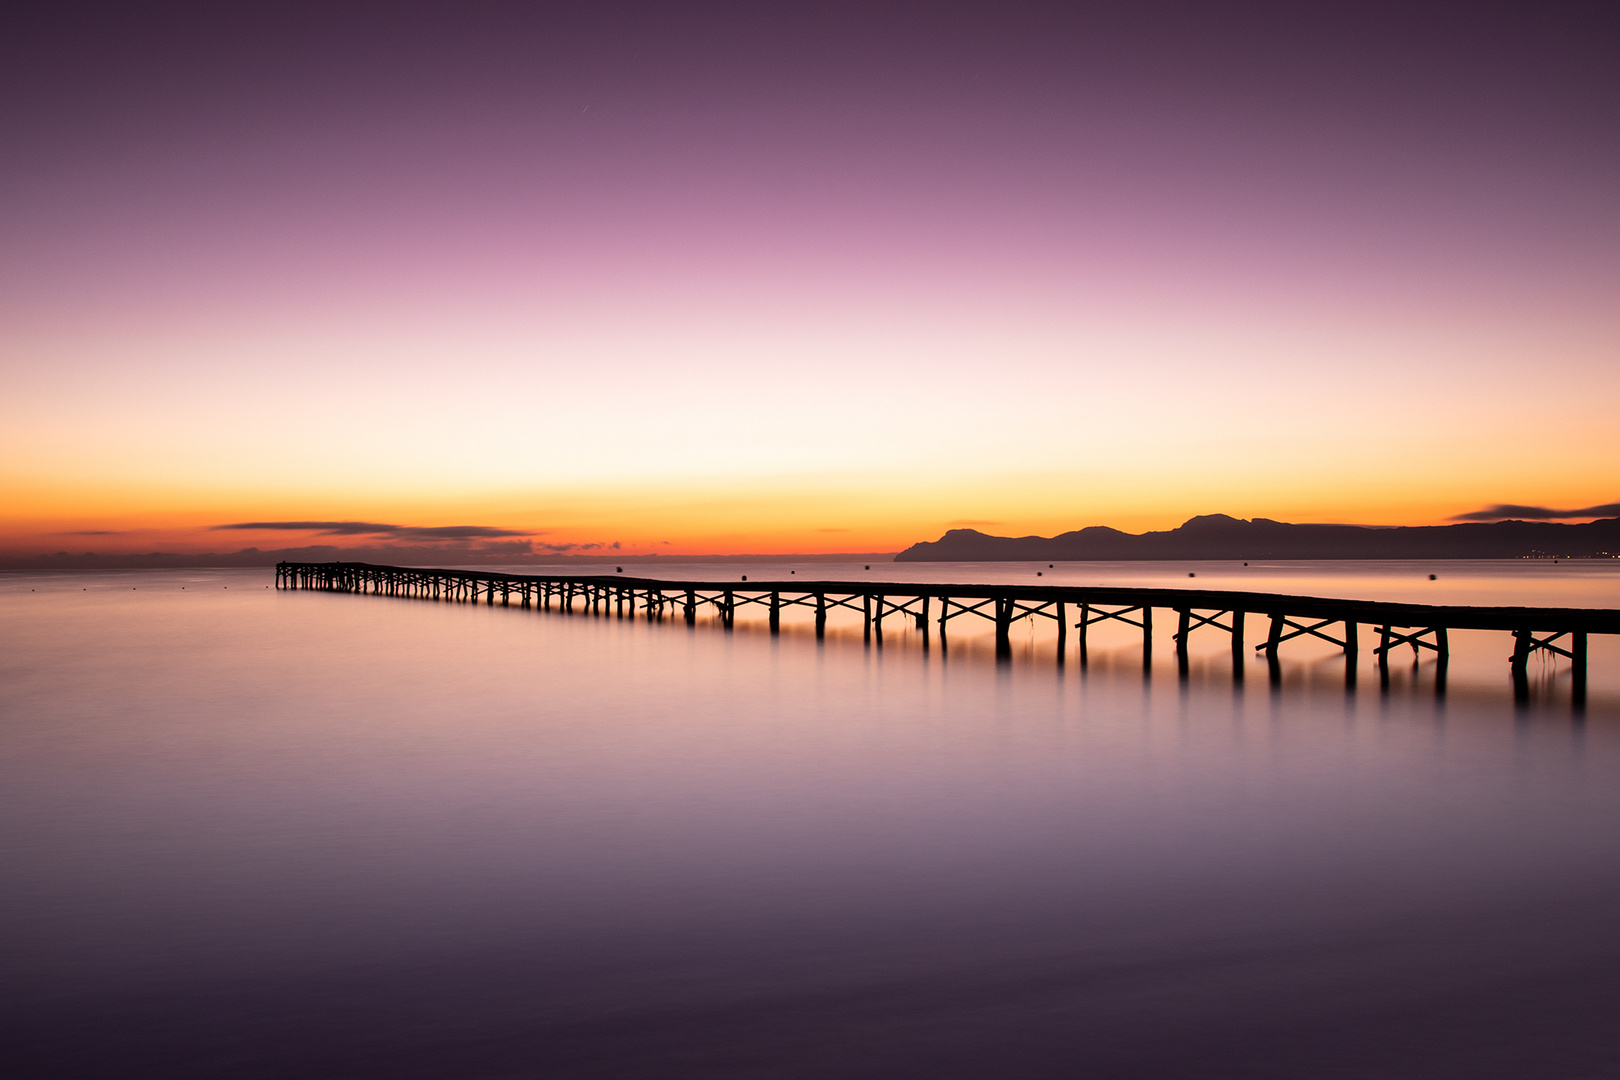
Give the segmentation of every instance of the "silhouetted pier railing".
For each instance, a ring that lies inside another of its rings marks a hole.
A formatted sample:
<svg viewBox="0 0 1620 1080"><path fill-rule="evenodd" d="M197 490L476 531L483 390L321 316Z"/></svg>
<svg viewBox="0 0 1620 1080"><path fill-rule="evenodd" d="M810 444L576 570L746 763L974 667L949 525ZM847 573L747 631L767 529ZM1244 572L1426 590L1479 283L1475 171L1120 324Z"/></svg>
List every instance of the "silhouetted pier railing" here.
<svg viewBox="0 0 1620 1080"><path fill-rule="evenodd" d="M944 645L950 621L967 615L994 623L997 656L1011 656L1011 623L1022 616L1054 620L1058 663L1066 662L1070 629L1076 630L1078 661L1086 664L1088 628L1110 620L1141 629L1144 668L1152 664L1154 610L1176 615L1175 647L1181 672L1187 671L1189 638L1194 631L1209 630L1229 634L1234 678L1243 679L1246 620L1250 615L1265 617L1264 640L1253 647L1266 655L1273 680L1280 678L1279 649L1291 639L1313 637L1339 647L1345 656L1347 684L1354 682L1362 626L1376 633L1378 644L1372 650L1382 676L1387 679L1390 652L1401 645L1435 654L1437 689L1443 691L1451 630L1502 631L1513 636L1510 670L1516 696L1528 697L1528 659L1542 651L1570 661L1573 701L1585 703L1588 635L1620 633L1620 612L1612 609L1494 607L1404 604L1224 590L1076 586L986 585L827 581L670 581L614 575L523 575L336 562L277 564L276 588L321 590L522 607L656 620L678 616L693 625L701 609L711 612L725 629L732 629L738 609L753 604L767 609L770 632L779 632L782 610L798 606L814 609L816 636L824 636L829 612L841 608L861 613L866 640L882 643L885 619L912 619L926 642L932 620Z"/></svg>

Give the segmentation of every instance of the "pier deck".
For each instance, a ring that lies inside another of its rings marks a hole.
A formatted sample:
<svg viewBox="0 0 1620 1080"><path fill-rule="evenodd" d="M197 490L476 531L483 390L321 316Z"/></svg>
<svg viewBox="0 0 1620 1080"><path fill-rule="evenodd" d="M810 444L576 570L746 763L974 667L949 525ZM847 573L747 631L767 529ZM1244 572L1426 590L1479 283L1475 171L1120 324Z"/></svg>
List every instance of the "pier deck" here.
<svg viewBox="0 0 1620 1080"><path fill-rule="evenodd" d="M997 656L1011 656L1011 623L1027 616L1056 622L1058 663L1067 660L1069 630L1076 630L1078 662L1087 663L1089 627L1112 620L1141 629L1144 667L1152 664L1154 610L1174 612L1178 626L1173 638L1181 671L1186 672L1189 635L1205 628L1229 634L1234 678L1243 679L1247 615L1267 618L1263 641L1252 647L1266 656L1273 681L1280 678L1279 652L1284 642L1310 636L1341 648L1346 658L1346 682L1354 682L1362 626L1376 632L1378 645L1372 650L1382 677L1387 680L1390 652L1401 645L1435 654L1438 689L1443 693L1451 630L1503 631L1513 637L1509 667L1516 697L1528 698L1528 658L1540 650L1570 661L1572 701L1580 706L1586 699L1588 635L1620 633L1620 610L1406 604L1226 590L1086 586L934 584L886 581L738 580L683 581L643 578L621 574L531 575L334 562L277 564L276 587L506 605L654 620L677 617L694 624L701 609L711 612L727 630L733 627L738 609L753 604L767 609L770 631L779 632L782 611L796 606L814 609L817 636L824 636L828 613L839 608L861 612L866 639L881 644L886 619L911 619L926 638L933 624L945 645L951 619L974 616L994 623Z"/></svg>

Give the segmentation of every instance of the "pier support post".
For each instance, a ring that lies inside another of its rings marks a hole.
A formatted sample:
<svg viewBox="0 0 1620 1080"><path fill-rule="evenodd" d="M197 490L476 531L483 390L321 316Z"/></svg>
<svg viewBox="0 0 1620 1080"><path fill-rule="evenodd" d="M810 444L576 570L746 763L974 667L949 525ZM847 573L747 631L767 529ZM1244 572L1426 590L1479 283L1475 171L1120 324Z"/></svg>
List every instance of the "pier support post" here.
<svg viewBox="0 0 1620 1080"><path fill-rule="evenodd" d="M689 626L695 625L696 617L696 603L694 590L689 589L685 591L684 610L685 623Z"/></svg>
<svg viewBox="0 0 1620 1080"><path fill-rule="evenodd" d="M773 590L770 595L769 618L769 631L774 635L780 633L780 593Z"/></svg>
<svg viewBox="0 0 1620 1080"><path fill-rule="evenodd" d="M1153 643L1152 636L1152 607L1142 606L1143 649L1143 669L1145 674L1151 672Z"/></svg>
<svg viewBox="0 0 1620 1080"><path fill-rule="evenodd" d="M824 593L818 591L815 595L815 631L817 639L821 640L825 638L827 614L826 607L826 597Z"/></svg>
<svg viewBox="0 0 1620 1080"><path fill-rule="evenodd" d="M1242 681L1245 669L1244 636L1245 612L1241 611L1231 611L1232 629L1231 653L1234 679L1238 681Z"/></svg>
<svg viewBox="0 0 1620 1080"><path fill-rule="evenodd" d="M1190 633L1190 609L1181 607L1178 611L1178 629L1175 636L1178 672L1181 677L1185 678L1189 673L1188 640Z"/></svg>
<svg viewBox="0 0 1620 1080"><path fill-rule="evenodd" d="M1067 625L1066 606L1063 601L1058 601L1056 605L1057 628L1056 659L1059 667L1066 663L1066 642L1068 623Z"/></svg>
<svg viewBox="0 0 1620 1080"><path fill-rule="evenodd" d="M879 593L876 597L876 605L872 620L873 627L876 643L880 648L883 643L883 624L885 596Z"/></svg>
<svg viewBox="0 0 1620 1080"><path fill-rule="evenodd" d="M1587 693L1587 671L1588 635L1586 631L1574 631L1572 635L1572 703L1578 708L1585 706Z"/></svg>
<svg viewBox="0 0 1620 1080"><path fill-rule="evenodd" d="M872 634L872 618L871 597L869 593L863 596L863 641L870 643Z"/></svg>
<svg viewBox="0 0 1620 1080"><path fill-rule="evenodd" d="M1511 672L1515 699L1520 702L1527 701L1529 697L1529 689L1527 664L1534 632L1524 629L1514 631L1515 645L1513 654L1510 658Z"/></svg>
<svg viewBox="0 0 1620 1080"><path fill-rule="evenodd" d="M1381 689L1387 692L1389 685L1389 640L1391 633L1391 625L1386 623L1379 627L1379 644L1377 651L1380 683Z"/></svg>
<svg viewBox="0 0 1620 1080"><path fill-rule="evenodd" d="M1011 600L1002 598L995 598L995 646L997 659L1011 659L1010 633L1011 616L1013 604Z"/></svg>
<svg viewBox="0 0 1620 1080"><path fill-rule="evenodd" d="M734 627L734 613L735 607L733 590L724 590L723 598L722 619L724 630L731 631Z"/></svg>
<svg viewBox="0 0 1620 1080"><path fill-rule="evenodd" d="M1279 613L1271 613L1271 619L1265 651L1267 658L1269 682L1273 688L1281 687L1282 676L1279 653L1280 639L1286 624L1286 615Z"/></svg>
<svg viewBox="0 0 1620 1080"><path fill-rule="evenodd" d="M1080 604L1081 620L1077 625L1079 632L1079 664L1084 669L1088 663L1088 631L1090 619L1088 604Z"/></svg>
<svg viewBox="0 0 1620 1080"><path fill-rule="evenodd" d="M1345 685L1347 690L1353 691L1356 685L1358 670L1359 644L1358 624L1352 620L1345 620L1344 627Z"/></svg>

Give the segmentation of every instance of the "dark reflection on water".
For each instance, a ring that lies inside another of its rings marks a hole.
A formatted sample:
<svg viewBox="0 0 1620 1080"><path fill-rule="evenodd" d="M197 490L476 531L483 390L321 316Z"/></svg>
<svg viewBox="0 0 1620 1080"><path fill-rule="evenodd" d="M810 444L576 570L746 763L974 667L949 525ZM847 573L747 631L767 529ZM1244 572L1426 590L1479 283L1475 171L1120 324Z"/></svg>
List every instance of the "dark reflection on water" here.
<svg viewBox="0 0 1620 1080"><path fill-rule="evenodd" d="M1144 679L1138 642L1102 640L1083 673L1033 627L1000 667L984 640L890 631L880 652L845 623L821 646L802 628L720 630L262 589L262 574L13 577L0 582L0 1025L0 1063L9 1076L204 1076L1590 1076L1620 1072L1620 718L1595 645L1593 701L1576 716L1549 667L1529 708L1513 705L1497 641L1459 641L1443 697L1428 666L1395 665L1387 692L1368 665L1347 695L1341 662L1324 652L1292 654L1275 689L1259 661L1237 685L1215 640L1178 677L1172 652Z"/></svg>

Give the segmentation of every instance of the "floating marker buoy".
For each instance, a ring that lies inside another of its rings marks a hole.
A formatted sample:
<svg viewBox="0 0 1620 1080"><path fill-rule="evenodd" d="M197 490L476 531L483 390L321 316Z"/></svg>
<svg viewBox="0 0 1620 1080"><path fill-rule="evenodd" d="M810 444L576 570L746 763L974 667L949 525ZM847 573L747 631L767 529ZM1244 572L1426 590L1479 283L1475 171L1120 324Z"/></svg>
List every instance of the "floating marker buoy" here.
<svg viewBox="0 0 1620 1080"><path fill-rule="evenodd" d="M867 570L870 570L870 565L867 564L863 567Z"/></svg>
<svg viewBox="0 0 1620 1080"><path fill-rule="evenodd" d="M1437 576L1432 573L1428 575L1430 581L1437 580Z"/></svg>
<svg viewBox="0 0 1620 1080"><path fill-rule="evenodd" d="M744 581L748 580L746 575L742 575L741 580Z"/></svg>
<svg viewBox="0 0 1620 1080"><path fill-rule="evenodd" d="M1037 571L1037 576L1043 576L1043 572L1039 571Z"/></svg>
<svg viewBox="0 0 1620 1080"><path fill-rule="evenodd" d="M1190 578L1195 578L1196 574L1193 572L1189 572L1187 576Z"/></svg>

